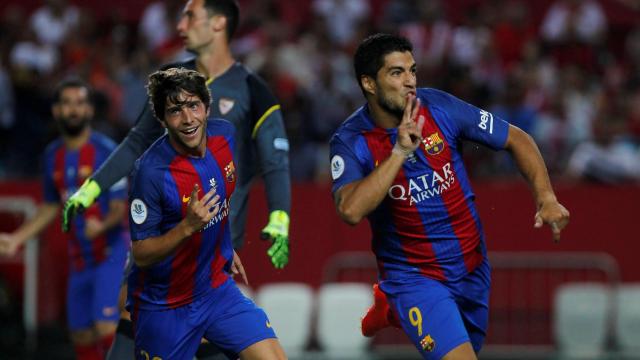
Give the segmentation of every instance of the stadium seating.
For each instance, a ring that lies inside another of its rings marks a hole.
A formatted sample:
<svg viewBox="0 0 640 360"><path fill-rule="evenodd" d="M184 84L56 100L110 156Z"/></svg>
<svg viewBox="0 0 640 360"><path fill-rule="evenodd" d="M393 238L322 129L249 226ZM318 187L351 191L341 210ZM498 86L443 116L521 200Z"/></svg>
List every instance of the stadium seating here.
<svg viewBox="0 0 640 360"><path fill-rule="evenodd" d="M260 288L255 297L256 303L265 310L287 355L291 358L299 357L305 349L310 337L314 295L311 287L305 284L299 283L279 283L275 284L266 285Z"/></svg>
<svg viewBox="0 0 640 360"><path fill-rule="evenodd" d="M369 358L365 355L370 338L362 337L360 327L360 318L373 302L370 285L359 283L329 283L321 286L318 292L318 313L317 336L320 345L327 357L337 359L360 359Z"/></svg>
<svg viewBox="0 0 640 360"><path fill-rule="evenodd" d="M617 345L622 357L628 358L633 356L638 357L640 352L640 282L634 284L620 285L617 290L615 296L615 310L616 308L615 329L614 333Z"/></svg>
<svg viewBox="0 0 640 360"><path fill-rule="evenodd" d="M598 283L569 283L560 287L555 295L554 322L555 339L562 359L596 359L602 356L605 349L610 327L611 299L611 293L608 286Z"/></svg>

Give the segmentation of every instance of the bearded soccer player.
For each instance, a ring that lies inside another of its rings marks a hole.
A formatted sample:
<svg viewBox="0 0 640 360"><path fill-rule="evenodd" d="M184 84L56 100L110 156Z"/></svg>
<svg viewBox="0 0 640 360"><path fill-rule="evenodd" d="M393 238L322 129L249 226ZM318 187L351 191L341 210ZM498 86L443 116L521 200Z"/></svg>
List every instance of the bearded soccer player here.
<svg viewBox="0 0 640 360"><path fill-rule="evenodd" d="M77 358L83 360L103 359L113 339L119 313L117 305L118 293L128 245L122 224L126 209L126 182L121 181L102 194L92 206L70 224L71 230L67 235L70 265L67 295L67 321ZM22 244L39 233L56 218L62 202L81 185L96 167L100 166L115 148L115 144L105 136L91 129L90 124L93 113L89 87L79 80L70 79L60 82L55 91L52 112L62 136L47 147L45 154L44 195L45 203L39 206L36 216L11 234L0 234L0 254L12 256Z"/></svg>
<svg viewBox="0 0 640 360"><path fill-rule="evenodd" d="M213 96L209 116L227 119L235 126L237 168L238 181L231 207L231 231L234 248L238 249L242 246L246 221L248 196L252 182L258 173L264 179L269 212L269 221L261 233L262 238L270 240L272 244L267 253L274 267L281 270L289 261L289 216L291 199L288 155L289 143L285 132L280 105L263 80L234 59L230 50L229 43L238 25L239 19L239 8L236 0L189 0L185 6L177 29L187 49L195 55L195 59L165 67L181 67L196 70L207 77L207 84ZM90 205L101 191L130 173L135 161L164 131L153 116L151 111L146 105L135 126L109 159L82 186L66 203L63 212L63 229L74 215ZM114 345L117 359L130 351L131 340L126 339L131 336L131 325L123 318L118 327L119 334Z"/></svg>
<svg viewBox="0 0 640 360"><path fill-rule="evenodd" d="M229 201L238 180L233 154L234 129L230 122L220 119L207 120L211 98L204 76L193 70L173 68L150 75L148 90L153 111L167 132L138 160L132 182L130 211L133 264L129 277L128 304L135 330L136 358L142 360L155 359L192 359L203 337L234 358L249 359L286 359L265 312L243 295L230 275L238 272L246 279L242 266L232 247L229 220Z"/></svg>
<svg viewBox="0 0 640 360"><path fill-rule="evenodd" d="M355 75L367 102L341 125L331 140L331 167L335 204L340 217L349 224L356 224L367 216L373 232L372 246L378 262L379 284L374 286L375 304L363 320L362 328L364 336L372 336L380 328L393 324L402 328L424 359L475 359L486 334L490 281L490 271L484 238L469 180L461 159L461 142L470 140L510 152L522 173L531 186L537 209L534 226L550 225L556 242L569 220L569 213L556 199L542 158L535 143L526 133L487 112L439 90L416 87L416 64L412 55L412 45L404 38L386 34L377 34L364 39L354 55Z"/></svg>

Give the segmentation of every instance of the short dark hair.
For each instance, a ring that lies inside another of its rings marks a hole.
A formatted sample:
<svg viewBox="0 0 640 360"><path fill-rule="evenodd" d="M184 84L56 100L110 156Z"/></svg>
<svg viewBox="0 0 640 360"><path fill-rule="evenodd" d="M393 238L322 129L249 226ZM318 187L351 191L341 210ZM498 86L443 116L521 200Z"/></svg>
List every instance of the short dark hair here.
<svg viewBox="0 0 640 360"><path fill-rule="evenodd" d="M238 26L239 20L239 6L236 0L204 0L204 7L208 12L209 16L217 15L221 15L227 18L226 30L227 40L230 41L234 34Z"/></svg>
<svg viewBox="0 0 640 360"><path fill-rule="evenodd" d="M150 103L156 116L159 120L164 121L164 114L166 105L168 101L179 104L178 99L182 91L197 96L204 103L206 110L210 107L211 95L206 84L206 77L196 71L183 68L170 68L165 70L156 71L149 76L149 81L147 87L147 91L150 99Z"/></svg>
<svg viewBox="0 0 640 360"><path fill-rule="evenodd" d="M384 57L388 54L394 52L413 52L413 45L405 38L400 36L390 34L378 33L368 37L361 42L356 51L354 57L354 67L356 79L363 92L364 92L361 82L361 77L364 75L369 76L375 79L378 72L384 65Z"/></svg>
<svg viewBox="0 0 640 360"><path fill-rule="evenodd" d="M63 91L69 88L85 88L87 91L87 98L89 103L93 104L93 95L91 87L84 81L81 78L73 76L75 77L68 77L64 79L57 83L54 89L52 98L52 102L55 104L60 102Z"/></svg>

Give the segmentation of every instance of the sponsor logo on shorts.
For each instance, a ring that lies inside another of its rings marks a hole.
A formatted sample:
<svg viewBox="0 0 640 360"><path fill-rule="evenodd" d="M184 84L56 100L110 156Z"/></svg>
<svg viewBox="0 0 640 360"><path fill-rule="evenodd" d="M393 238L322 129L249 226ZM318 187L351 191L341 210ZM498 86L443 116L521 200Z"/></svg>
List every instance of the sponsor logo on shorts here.
<svg viewBox="0 0 640 360"><path fill-rule="evenodd" d="M435 342L431 337L428 333L428 335L420 341L420 344L425 351L430 352L435 348Z"/></svg>

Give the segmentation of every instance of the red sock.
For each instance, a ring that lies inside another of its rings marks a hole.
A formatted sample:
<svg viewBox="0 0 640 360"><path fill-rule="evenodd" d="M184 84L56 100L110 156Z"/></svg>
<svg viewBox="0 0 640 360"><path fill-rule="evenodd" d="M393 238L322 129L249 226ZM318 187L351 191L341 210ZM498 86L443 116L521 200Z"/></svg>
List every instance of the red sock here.
<svg viewBox="0 0 640 360"><path fill-rule="evenodd" d="M74 349L78 360L103 360L103 356L101 352L96 344L88 344L84 345L74 345Z"/></svg>
<svg viewBox="0 0 640 360"><path fill-rule="evenodd" d="M368 310L364 317L362 318L361 325L362 334L366 337L372 337L381 329L391 326L399 327L399 322L397 318L390 308L388 304L386 296L379 288L378 284L374 284L373 287L374 303Z"/></svg>
<svg viewBox="0 0 640 360"><path fill-rule="evenodd" d="M103 354L106 355L110 349L114 339L115 335L116 334L109 334L99 339L99 344L98 344L101 349Z"/></svg>

